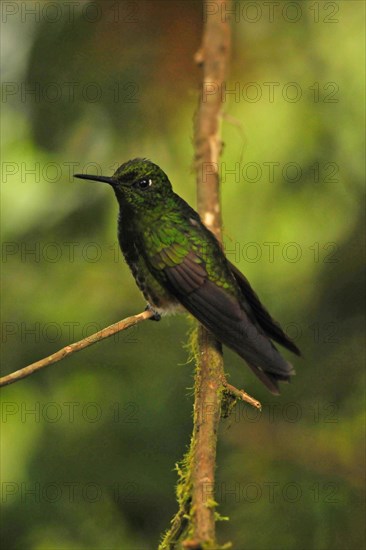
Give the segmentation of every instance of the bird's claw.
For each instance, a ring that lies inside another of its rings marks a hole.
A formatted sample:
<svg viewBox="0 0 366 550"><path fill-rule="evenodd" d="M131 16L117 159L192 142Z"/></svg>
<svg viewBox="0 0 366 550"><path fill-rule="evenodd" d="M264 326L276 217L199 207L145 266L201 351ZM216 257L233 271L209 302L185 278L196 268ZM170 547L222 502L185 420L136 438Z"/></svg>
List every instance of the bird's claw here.
<svg viewBox="0 0 366 550"><path fill-rule="evenodd" d="M149 304L147 304L146 308L145 306L145 311L150 311L154 314L149 318L149 320L154 321L160 321L161 319L161 315L153 309L153 307Z"/></svg>

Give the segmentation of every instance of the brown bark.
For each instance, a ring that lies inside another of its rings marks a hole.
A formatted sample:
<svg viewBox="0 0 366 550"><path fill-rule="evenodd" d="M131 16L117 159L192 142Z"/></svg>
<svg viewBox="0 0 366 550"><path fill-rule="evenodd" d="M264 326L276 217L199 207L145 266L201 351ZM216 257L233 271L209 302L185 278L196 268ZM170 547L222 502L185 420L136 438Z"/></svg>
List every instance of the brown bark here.
<svg viewBox="0 0 366 550"><path fill-rule="evenodd" d="M42 369L60 361L68 356L115 334L131 327L142 321L147 319L153 316L153 311L147 310L139 314L129 317L112 325L103 329L102 330L75 343L70 344L53 354L21 369L0 378L0 387L14 383L21 379L25 378Z"/></svg>
<svg viewBox="0 0 366 550"><path fill-rule="evenodd" d="M221 240L221 214L218 164L222 148L220 125L222 113L222 90L225 85L230 52L230 25L222 16L221 7L228 8L231 1L223 0L217 3L219 8L216 13L208 16L204 31L202 47L195 59L203 66L203 80L200 100L195 122L195 167L196 171L198 210L204 224ZM220 418L224 371L221 346L206 329L199 325L197 337L197 368L195 388L194 429L192 444L192 510L191 514L193 529L192 541L196 541L199 547L205 543L215 544L215 503L214 494L217 436Z"/></svg>

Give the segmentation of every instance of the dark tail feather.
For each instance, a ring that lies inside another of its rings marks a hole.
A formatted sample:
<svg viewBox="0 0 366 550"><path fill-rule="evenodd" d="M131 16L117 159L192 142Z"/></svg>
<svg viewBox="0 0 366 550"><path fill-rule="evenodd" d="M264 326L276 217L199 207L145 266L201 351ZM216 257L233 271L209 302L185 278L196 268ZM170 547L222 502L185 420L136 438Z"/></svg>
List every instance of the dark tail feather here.
<svg viewBox="0 0 366 550"><path fill-rule="evenodd" d="M267 336L294 353L301 356L301 352L294 342L288 337L279 324L271 316L262 304L259 298L250 285L249 281L246 278L230 261L229 266L242 292L245 299L249 305L252 313L254 315L255 319Z"/></svg>
<svg viewBox="0 0 366 550"><path fill-rule="evenodd" d="M253 372L269 390L272 394L276 395L280 395L280 391L277 379L275 375L267 373L264 372L257 367L251 365L247 363L250 368Z"/></svg>
<svg viewBox="0 0 366 550"><path fill-rule="evenodd" d="M291 381L291 377L296 374L295 371L290 363L287 363L289 369L287 374L274 372L268 372L257 366L252 363L249 363L247 358L242 355L248 365L252 371L257 377L269 390L272 394L276 395L280 395L279 382L285 382L289 383Z"/></svg>

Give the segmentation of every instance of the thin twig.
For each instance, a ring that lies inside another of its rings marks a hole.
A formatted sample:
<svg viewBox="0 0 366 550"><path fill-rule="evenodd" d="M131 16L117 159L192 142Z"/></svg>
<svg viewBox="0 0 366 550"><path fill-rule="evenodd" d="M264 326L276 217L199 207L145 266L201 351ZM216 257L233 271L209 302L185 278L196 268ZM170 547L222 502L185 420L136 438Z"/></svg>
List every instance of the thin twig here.
<svg viewBox="0 0 366 550"><path fill-rule="evenodd" d="M77 342L70 344L53 354L21 369L0 378L0 387L14 383L29 376L34 373L55 363L60 361L66 357L113 335L129 328L144 320L151 318L155 314L151 311L147 310L139 314L127 318L105 328L100 331Z"/></svg>
<svg viewBox="0 0 366 550"><path fill-rule="evenodd" d="M260 410L262 410L262 406L260 402L251 396L243 390L238 389L232 385L228 383L226 379L222 378L222 383L226 390L236 398L241 400Z"/></svg>

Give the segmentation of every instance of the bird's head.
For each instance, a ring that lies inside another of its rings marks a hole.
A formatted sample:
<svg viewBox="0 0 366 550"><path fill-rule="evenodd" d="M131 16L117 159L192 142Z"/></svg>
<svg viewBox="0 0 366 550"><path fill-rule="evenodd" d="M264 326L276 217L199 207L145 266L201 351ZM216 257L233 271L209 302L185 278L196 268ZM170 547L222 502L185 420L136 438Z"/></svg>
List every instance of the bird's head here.
<svg viewBox="0 0 366 550"><path fill-rule="evenodd" d="M148 210L164 205L167 198L173 193L171 184L167 176L159 166L146 159L136 158L121 165L111 177L95 175L75 174L74 177L108 183L112 186L121 207L128 205L135 211Z"/></svg>

